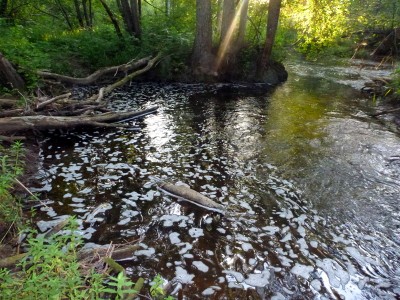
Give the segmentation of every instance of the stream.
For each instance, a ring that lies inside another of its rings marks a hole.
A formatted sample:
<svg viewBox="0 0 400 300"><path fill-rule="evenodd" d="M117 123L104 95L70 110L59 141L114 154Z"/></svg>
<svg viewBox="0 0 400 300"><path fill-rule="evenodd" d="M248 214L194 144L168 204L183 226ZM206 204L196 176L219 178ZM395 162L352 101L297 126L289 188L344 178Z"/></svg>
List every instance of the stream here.
<svg viewBox="0 0 400 300"><path fill-rule="evenodd" d="M141 248L121 262L134 281L140 276L150 280L159 273L172 287L170 294L179 299L400 299L400 134L368 116L376 104L356 91L368 76L387 76L391 70L379 70L356 67L333 67L297 62L288 64L289 81L264 93L238 93L219 85L135 83L112 94L111 107L116 110L138 110L158 105L158 113L128 122L128 128L87 131L53 131L41 140L39 182L31 189L52 203L36 213L38 227L44 232L69 216L77 216L80 233L90 245L139 241ZM158 180L184 183L226 207L228 212L224 217L164 194L157 189Z"/></svg>

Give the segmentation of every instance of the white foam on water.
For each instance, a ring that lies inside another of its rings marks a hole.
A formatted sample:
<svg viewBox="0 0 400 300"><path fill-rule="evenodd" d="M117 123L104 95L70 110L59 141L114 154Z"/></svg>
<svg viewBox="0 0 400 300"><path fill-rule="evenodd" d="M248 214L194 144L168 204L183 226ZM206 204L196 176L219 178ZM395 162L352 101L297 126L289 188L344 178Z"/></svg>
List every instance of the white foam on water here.
<svg viewBox="0 0 400 300"><path fill-rule="evenodd" d="M187 226L187 221L190 219L186 216L178 215L164 215L158 220L163 222L163 226L165 227L169 227L173 226L174 223L179 222L180 222L180 227L184 227Z"/></svg>
<svg viewBox="0 0 400 300"><path fill-rule="evenodd" d="M209 268L207 265L206 265L201 261L193 261L192 264L200 271L205 273L208 272Z"/></svg>
<svg viewBox="0 0 400 300"><path fill-rule="evenodd" d="M273 226L266 226L261 228L265 231L267 231L265 232L269 235L273 235L278 232L279 232L280 228L279 230L279 227Z"/></svg>
<svg viewBox="0 0 400 300"><path fill-rule="evenodd" d="M202 295L205 296L210 296L214 294L216 290L217 291L222 289L218 286L211 286L209 287L202 292Z"/></svg>
<svg viewBox="0 0 400 300"><path fill-rule="evenodd" d="M193 282L192 280L195 276L193 274L189 274L186 270L179 266L177 266L175 272L176 277L179 282L183 284L192 284Z"/></svg>
<svg viewBox="0 0 400 300"><path fill-rule="evenodd" d="M282 242L286 242L292 239L292 234L290 233L288 233L285 237L280 240Z"/></svg>
<svg viewBox="0 0 400 300"><path fill-rule="evenodd" d="M147 249L139 250L135 251L134 255L137 256L143 256L150 257L155 254L155 249L153 248L149 248Z"/></svg>
<svg viewBox="0 0 400 300"><path fill-rule="evenodd" d="M173 232L169 234L169 237L171 244L177 244L181 243L181 239L180 241L179 236L180 234L176 232Z"/></svg>
<svg viewBox="0 0 400 300"><path fill-rule="evenodd" d="M137 192L130 192L132 193L128 193L124 194L128 197L129 200L134 200L132 201L138 200L141 195L142 194L138 194Z"/></svg>
<svg viewBox="0 0 400 300"><path fill-rule="evenodd" d="M251 286L256 287L265 287L269 282L270 275L270 271L269 270L265 270L260 273L250 274L249 273L248 278L245 279L245 283Z"/></svg>
<svg viewBox="0 0 400 300"><path fill-rule="evenodd" d="M199 228L190 228L189 231L189 235L193 238L197 238L203 236L204 236L204 233L203 229Z"/></svg>
<svg viewBox="0 0 400 300"><path fill-rule="evenodd" d="M203 297L204 296L210 296L214 294L215 292L216 291L212 288L210 287L206 289L202 292Z"/></svg>
<svg viewBox="0 0 400 300"><path fill-rule="evenodd" d="M310 284L311 284L311 285L316 291L320 291L321 289L321 282L319 280L315 279L313 280L312 280Z"/></svg>
<svg viewBox="0 0 400 300"><path fill-rule="evenodd" d="M245 243L247 242L244 243L243 242L241 246L243 250L244 251L246 252L253 249L253 246L249 243Z"/></svg>
<svg viewBox="0 0 400 300"><path fill-rule="evenodd" d="M300 276L307 280L310 276L310 274L314 269L314 267L301 264L297 263L296 263L294 267L290 270L290 272L298 276Z"/></svg>
<svg viewBox="0 0 400 300"><path fill-rule="evenodd" d="M298 233L303 237L307 236L306 235L306 232L304 227L300 225L299 226L297 229Z"/></svg>
<svg viewBox="0 0 400 300"><path fill-rule="evenodd" d="M58 216L57 219L48 221L44 221L42 220L37 222L37 224L36 224L40 231L40 232L44 232L52 228L63 221L69 218L71 216L67 215L61 215L63 216Z"/></svg>
<svg viewBox="0 0 400 300"><path fill-rule="evenodd" d="M345 247L346 251L356 260L362 265L364 266L370 264L375 265L379 265L379 263L371 258L369 257L363 256L359 251L359 250L353 247Z"/></svg>
<svg viewBox="0 0 400 300"><path fill-rule="evenodd" d="M350 281L350 276L347 271L343 270L343 268L335 261L331 259L326 258L321 261L317 261L316 265L324 271L327 275L330 283L333 287L338 288L341 286L344 288L346 284Z"/></svg>
<svg viewBox="0 0 400 300"><path fill-rule="evenodd" d="M225 270L221 272L224 273L228 276L226 276L226 280L229 282L235 281L239 283L243 282L244 281L244 277L240 272L228 270Z"/></svg>
<svg viewBox="0 0 400 300"><path fill-rule="evenodd" d="M122 226L128 224L131 220L131 218L129 217L126 218L121 220L116 224Z"/></svg>
<svg viewBox="0 0 400 300"><path fill-rule="evenodd" d="M223 228L217 228L217 231L221 233L221 234L225 234L226 232L227 231Z"/></svg>
<svg viewBox="0 0 400 300"><path fill-rule="evenodd" d="M286 297L285 297L280 293L279 292L275 294L271 297L271 300L286 300Z"/></svg>
<svg viewBox="0 0 400 300"><path fill-rule="evenodd" d="M186 242L182 243L176 245L184 247L179 251L180 256L181 255L185 254L185 253L193 248L194 247L190 244Z"/></svg>
<svg viewBox="0 0 400 300"><path fill-rule="evenodd" d="M290 259L284 256L280 255L278 256L281 262L282 266L289 267L291 266L293 261Z"/></svg>

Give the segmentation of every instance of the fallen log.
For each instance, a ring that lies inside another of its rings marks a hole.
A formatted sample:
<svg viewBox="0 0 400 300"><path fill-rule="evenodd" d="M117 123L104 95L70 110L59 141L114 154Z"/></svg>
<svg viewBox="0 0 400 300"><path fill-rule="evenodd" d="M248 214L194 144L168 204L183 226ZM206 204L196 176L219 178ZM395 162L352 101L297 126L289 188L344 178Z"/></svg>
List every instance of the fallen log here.
<svg viewBox="0 0 400 300"><path fill-rule="evenodd" d="M152 67L160 60L161 56L160 52L157 56L152 59L148 61L147 65L143 68L133 72L120 80L114 83L100 89L99 93L96 95L94 95L87 100L92 101L100 102L103 98L105 96L109 94L110 92L119 87L122 86L134 78L146 72L152 68Z"/></svg>
<svg viewBox="0 0 400 300"><path fill-rule="evenodd" d="M0 99L0 108L12 108L17 106L17 100L9 99Z"/></svg>
<svg viewBox="0 0 400 300"><path fill-rule="evenodd" d="M132 112L119 112L106 113L90 116L45 116L41 115L35 116L8 117L0 119L0 132L14 132L30 130L37 130L39 131L51 129L60 129L82 127L123 127L123 124L111 124L113 123L125 120L129 120L143 116L157 111L158 107L155 106L148 109Z"/></svg>
<svg viewBox="0 0 400 300"><path fill-rule="evenodd" d="M166 194L191 203L203 208L207 210L217 212L225 216L226 210L224 206L215 202L209 198L203 195L198 192L193 190L188 187L181 185L176 185L169 183L163 183L158 185L158 189Z"/></svg>
<svg viewBox="0 0 400 300"><path fill-rule="evenodd" d="M121 65L115 66L110 67L99 70L86 77L82 78L77 78L63 75L44 71L37 71L38 75L45 79L51 79L59 81L70 84L84 85L88 85L92 84L104 75L113 74L114 77L118 72L126 73L136 69L141 68L147 65L151 58L152 57L146 57L136 61L131 61L127 63Z"/></svg>

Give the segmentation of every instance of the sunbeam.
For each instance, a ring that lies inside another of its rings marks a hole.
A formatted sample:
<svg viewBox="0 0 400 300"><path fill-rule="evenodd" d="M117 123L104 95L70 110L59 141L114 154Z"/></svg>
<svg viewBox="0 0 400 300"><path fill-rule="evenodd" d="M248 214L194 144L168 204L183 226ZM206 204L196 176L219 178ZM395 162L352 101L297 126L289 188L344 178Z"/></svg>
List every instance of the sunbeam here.
<svg viewBox="0 0 400 300"><path fill-rule="evenodd" d="M215 64L214 71L218 73L218 71L224 58L225 58L227 52L232 45L232 41L234 36L235 30L240 19L240 17L242 10L244 6L244 0L241 0L236 11L234 18L226 34L219 47Z"/></svg>

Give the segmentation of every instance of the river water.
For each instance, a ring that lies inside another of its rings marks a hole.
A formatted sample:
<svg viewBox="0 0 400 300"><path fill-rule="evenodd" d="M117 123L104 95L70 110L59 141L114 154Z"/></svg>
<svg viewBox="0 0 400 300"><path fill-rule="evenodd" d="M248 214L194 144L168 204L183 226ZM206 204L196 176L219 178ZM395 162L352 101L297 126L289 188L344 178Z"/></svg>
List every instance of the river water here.
<svg viewBox="0 0 400 300"><path fill-rule="evenodd" d="M128 123L129 128L88 131L53 132L41 141L41 168L37 176L39 183L32 189L53 202L37 215L39 228L44 231L69 215L76 216L80 224L79 232L90 243L102 244L138 241L142 248L121 262L134 280L140 276L151 279L158 273L173 287L170 291L177 299L393 299L400 298L400 135L367 116L375 104L354 90L368 75L384 75L386 71L336 67L296 63L288 65L289 81L264 93L242 93L225 88L195 84L170 84L136 83L111 95L112 107L117 110L136 110L158 105L159 112ZM184 183L226 207L229 213L223 217L161 193L156 186L157 180Z"/></svg>

